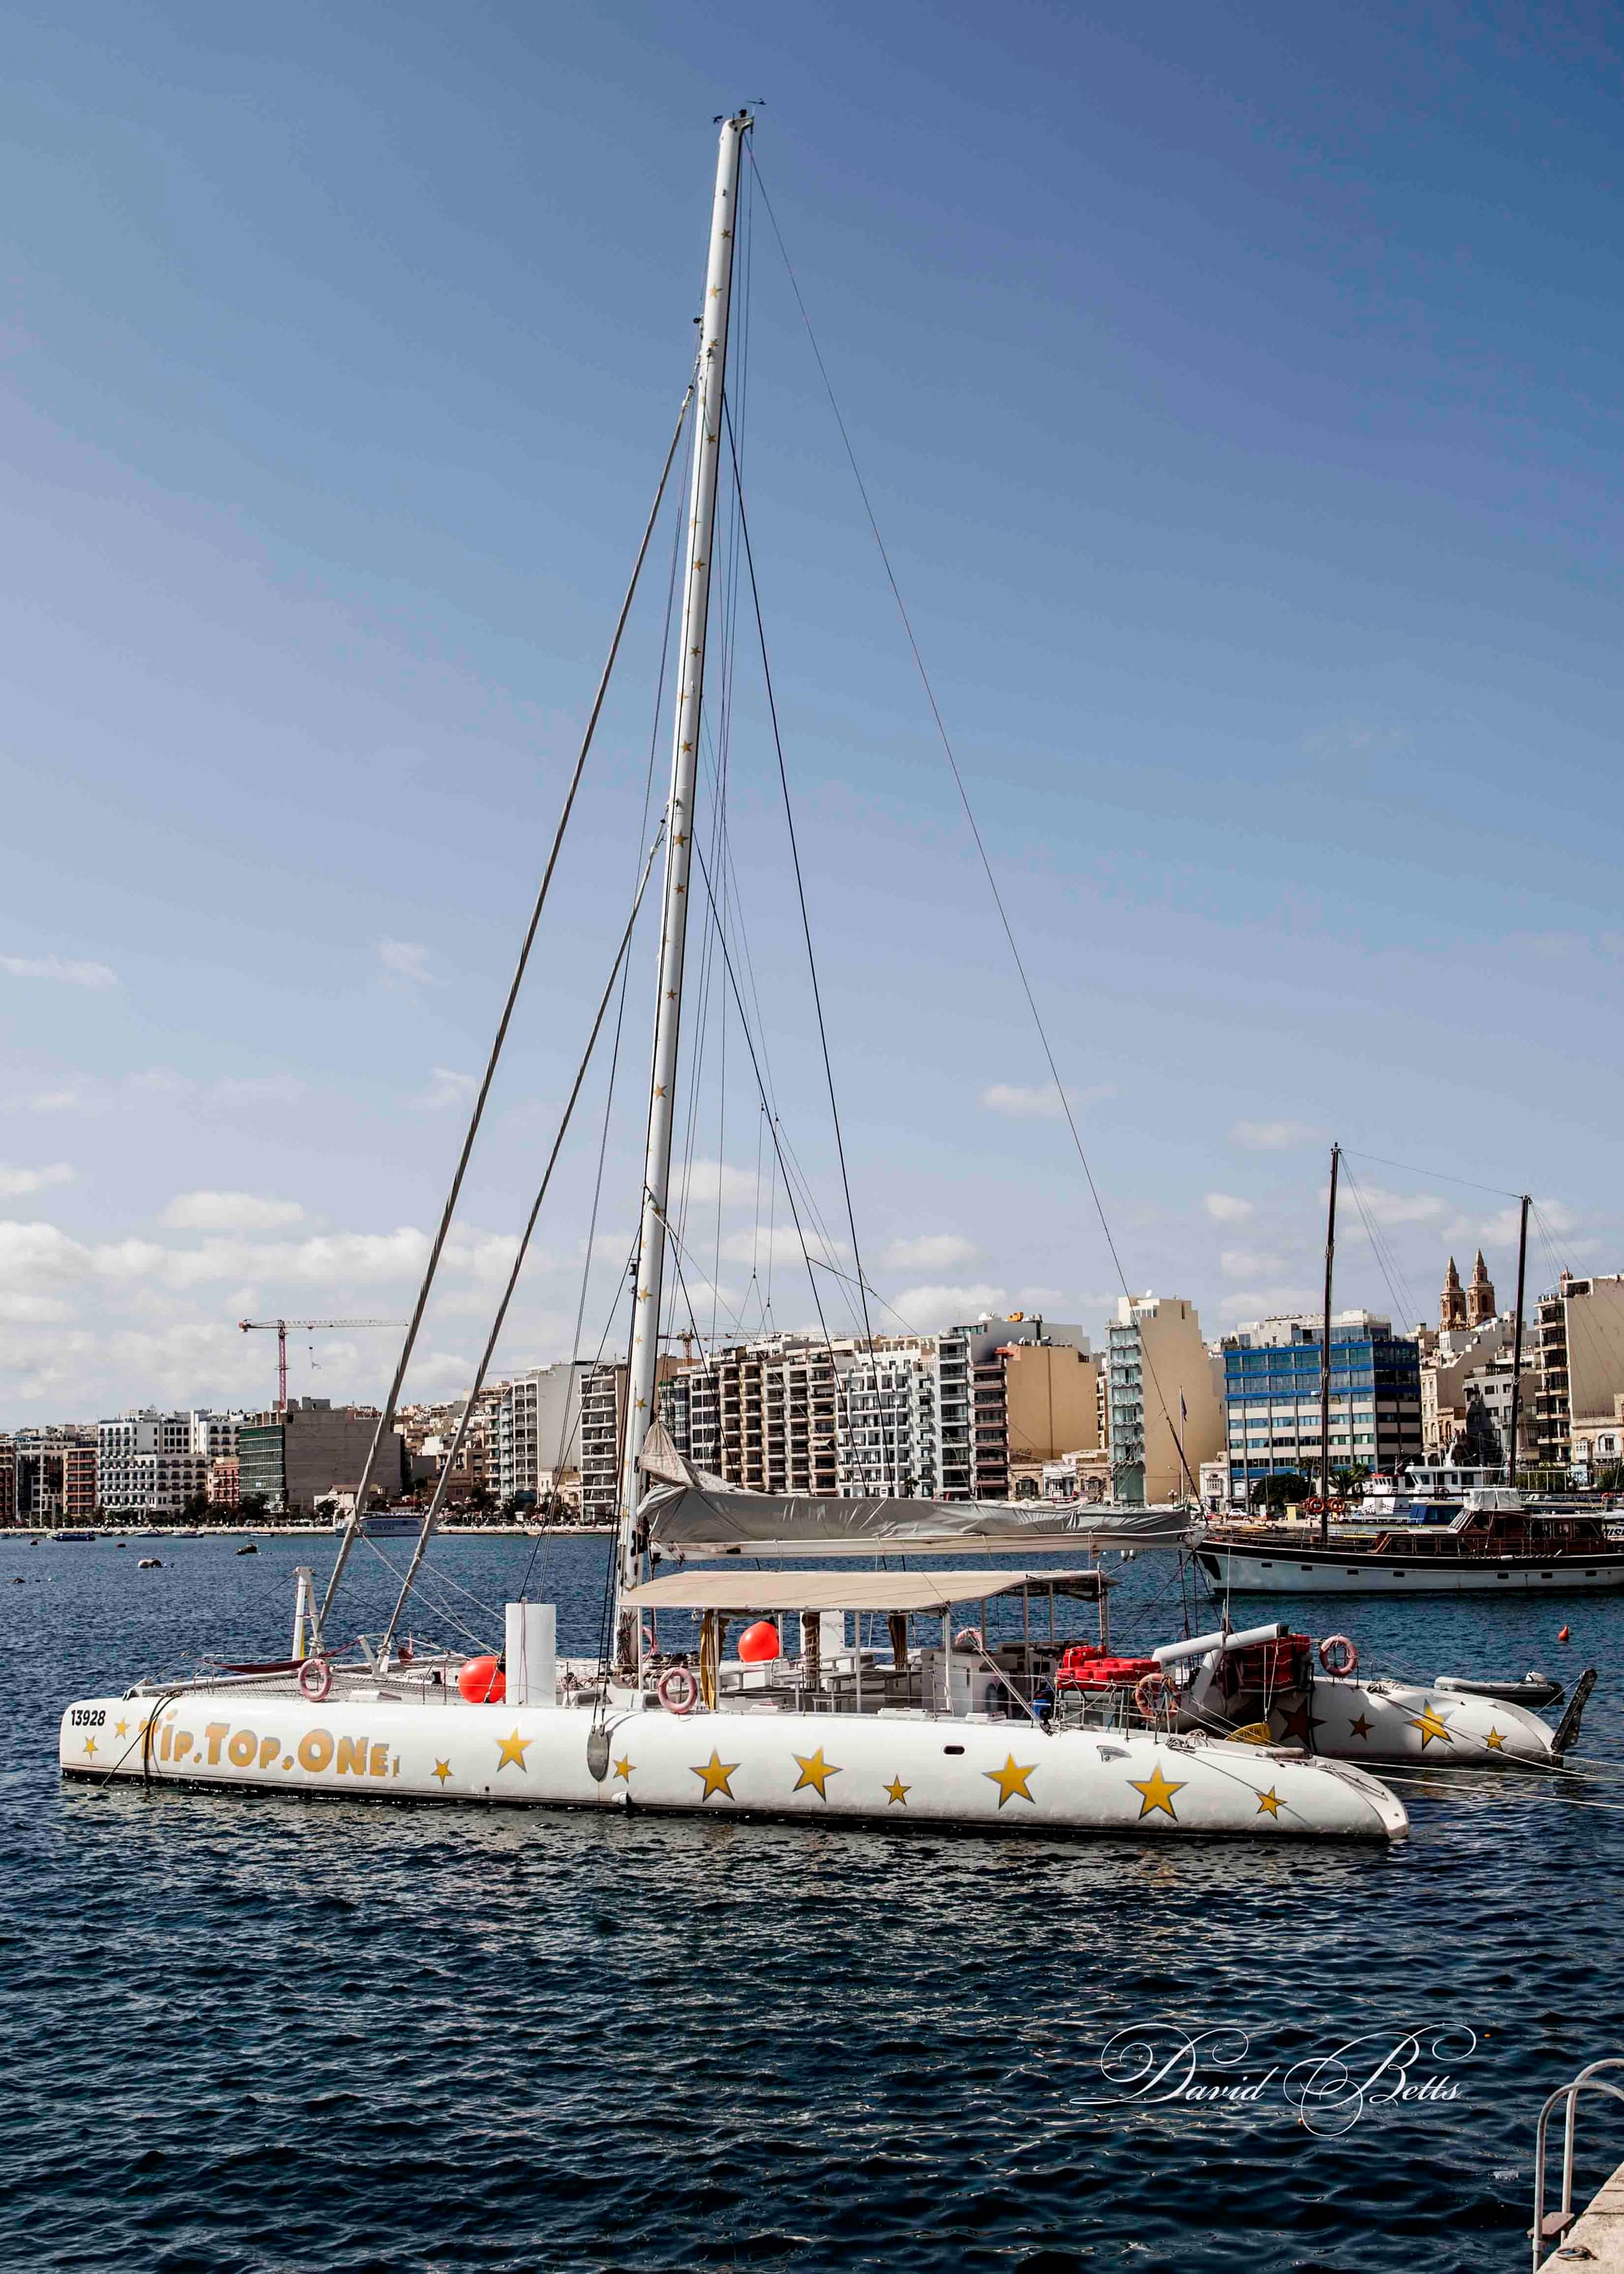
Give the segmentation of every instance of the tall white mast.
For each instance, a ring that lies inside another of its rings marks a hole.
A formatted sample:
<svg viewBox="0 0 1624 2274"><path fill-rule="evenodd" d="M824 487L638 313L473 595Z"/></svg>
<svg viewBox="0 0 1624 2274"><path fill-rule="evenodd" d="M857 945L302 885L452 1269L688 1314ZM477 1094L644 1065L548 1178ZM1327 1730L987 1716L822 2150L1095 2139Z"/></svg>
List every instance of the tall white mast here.
<svg viewBox="0 0 1624 2274"><path fill-rule="evenodd" d="M636 1512L640 1491L638 1457L655 1409L665 1239L697 764L723 408L738 185L743 140L753 121L743 110L722 122L695 385L695 440L685 565L655 1027L643 1195L630 1348L617 1559L617 1593L635 1579Z"/></svg>

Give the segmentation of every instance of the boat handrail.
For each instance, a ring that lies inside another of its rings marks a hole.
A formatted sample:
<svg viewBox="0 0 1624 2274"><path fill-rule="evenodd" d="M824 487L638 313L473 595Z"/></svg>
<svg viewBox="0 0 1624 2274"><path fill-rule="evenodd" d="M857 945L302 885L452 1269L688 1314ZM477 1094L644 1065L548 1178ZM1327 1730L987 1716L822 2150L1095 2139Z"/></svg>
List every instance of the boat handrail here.
<svg viewBox="0 0 1624 2274"><path fill-rule="evenodd" d="M1605 2094L1624 2104L1624 2087L1601 2079L1598 2073L1606 2068L1624 2068L1624 2056L1613 2056L1592 2061L1565 2086L1550 2094L1541 2109L1537 2126L1534 2220L1530 2232L1532 2274L1539 2274L1548 2244L1559 2244L1575 2221L1572 2198L1577 2104L1580 2093L1586 2090ZM1549 2120L1558 2105L1565 2104L1561 2202L1559 2210L1547 2214L1545 2208Z"/></svg>

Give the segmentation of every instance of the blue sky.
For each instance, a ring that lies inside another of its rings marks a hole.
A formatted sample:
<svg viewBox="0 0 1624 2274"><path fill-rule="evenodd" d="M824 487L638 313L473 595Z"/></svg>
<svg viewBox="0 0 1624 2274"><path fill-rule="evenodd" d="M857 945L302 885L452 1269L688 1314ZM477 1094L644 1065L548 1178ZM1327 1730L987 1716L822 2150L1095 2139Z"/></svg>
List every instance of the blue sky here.
<svg viewBox="0 0 1624 2274"><path fill-rule="evenodd" d="M1554 1246L1530 1264L1624 1267L1614 1162L1623 921L1619 909L1620 195L1616 19L1586 9L12 7L0 33L6 833L0 913L0 1422L264 1394L269 1352L231 1323L246 1312L395 1315L405 1301L553 823L690 354L713 160L713 114L761 100L756 144L1080 1119L1130 1283L1194 1297L1209 1329L1312 1297L1327 1144L1352 1151L1356 1180L1383 1224L1401 1308L1432 1308L1445 1255L1483 1240L1507 1295L1511 1261L1501 1193L1525 1184ZM959 1310L1030 1305L1098 1327L1112 1276L771 237L757 225L745 405L746 481L867 1265L898 1313L922 1328ZM659 595L650 587L613 700L467 1213L415 1378L425 1393L463 1381L619 930L643 805ZM729 802L745 924L796 1155L832 1228L839 1212L758 674L737 664ZM695 1149L722 1210L690 1219L695 1301L756 1310L756 1125L738 1034L708 1039ZM503 1359L530 1363L565 1348L574 1325L596 1139L582 1133L540 1232ZM296 1355L295 1388L377 1394L388 1337L333 1337ZM630 1232L637 1175L632 1111L617 1115L600 1228L606 1256ZM1395 1306L1356 1215L1341 1288L1348 1301ZM650 945L634 964L624 1094L645 1051ZM780 1261L774 1316L810 1316L804 1280ZM613 1260L588 1291L589 1343L612 1316Z"/></svg>

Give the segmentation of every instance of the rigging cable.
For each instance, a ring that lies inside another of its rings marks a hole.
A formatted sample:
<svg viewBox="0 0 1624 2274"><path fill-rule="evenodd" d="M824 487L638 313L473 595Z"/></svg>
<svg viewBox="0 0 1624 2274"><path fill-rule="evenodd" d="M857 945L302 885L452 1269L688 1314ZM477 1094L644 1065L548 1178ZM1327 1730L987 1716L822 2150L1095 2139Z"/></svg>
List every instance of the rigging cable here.
<svg viewBox="0 0 1624 2274"><path fill-rule="evenodd" d="M1132 1298L1075 1117L1006 909L927 667L793 267L753 150L747 146L747 154L763 200L897 609L1018 975L1123 1293L1132 1305ZM1140 1360L1148 1374L1177 1454L1179 1465L1192 1493L1199 1495L1154 1367L1141 1337Z"/></svg>
<svg viewBox="0 0 1624 2274"><path fill-rule="evenodd" d="M632 906L526 1223L479 1363L474 1384L425 1517L400 1594L380 1645L380 1657L385 1656L421 1563L477 1399L483 1388L528 1253L534 1231L630 945L643 895L665 828L664 818L650 848Z"/></svg>
<svg viewBox="0 0 1624 2274"><path fill-rule="evenodd" d="M368 1490L384 1439L392 1428L402 1384L455 1210L462 1184L585 768L695 391L692 380L685 393L585 727L557 827L463 1141L384 1408L380 1412L357 1487L356 1501L312 1625L318 1645L366 1510Z"/></svg>
<svg viewBox="0 0 1624 2274"><path fill-rule="evenodd" d="M771 730L792 856L848 1227L860 1297L863 1331L868 1346L876 1398L880 1389L874 1335L868 1303L842 1129L832 1068L776 699L768 652L730 404L725 392L723 403L746 565L758 639ZM881 1438L885 1449L884 1479L888 1494L893 1489L888 1437L883 1430Z"/></svg>

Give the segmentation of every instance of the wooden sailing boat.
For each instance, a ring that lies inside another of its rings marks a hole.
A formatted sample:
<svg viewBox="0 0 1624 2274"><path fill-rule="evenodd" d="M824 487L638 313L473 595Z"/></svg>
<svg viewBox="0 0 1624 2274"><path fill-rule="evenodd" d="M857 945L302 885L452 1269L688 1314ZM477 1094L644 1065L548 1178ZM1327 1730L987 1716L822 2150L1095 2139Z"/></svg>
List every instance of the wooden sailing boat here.
<svg viewBox="0 0 1624 2274"><path fill-rule="evenodd" d="M852 1502L801 1504L777 1521L780 1555L861 1555L856 1573L727 1565L654 1571L650 1525L660 1518L641 1464L655 1405L697 779L741 158L752 120L744 112L721 121L701 336L693 388L694 453L684 564L653 1047L610 1648L599 1664L559 1664L551 1604L509 1604L504 1666L470 1667L393 1648L395 1623L349 1662L323 1647L324 1623L367 1504L365 1475L321 1607L302 1600L287 1665L85 1698L64 1713L58 1753L65 1774L348 1796L954 1824L995 1833L1093 1832L1162 1838L1195 1833L1396 1840L1408 1828L1403 1805L1374 1777L1287 1744L1235 1743L1199 1728L1176 1731L1148 1691L1132 1721L1094 1727L1056 1708L1067 1653L1104 1651L1105 1579L1094 1566L875 1570L875 1524L855 1539ZM964 1529L962 1510L945 1510L933 1542L926 1506L906 1502L910 1554L952 1544L985 1550L1056 1544L1015 1525ZM661 1612L699 1620L698 1668L662 1664L653 1648L653 1620ZM765 1660L727 1660L726 1625L747 1616L768 1635ZM387 1428L432 1274L432 1257L378 1434ZM874 1649L846 1625L851 1616L883 1619L890 1649ZM1064 1623L1079 1600L1094 1610L1099 1641L1080 1640ZM801 1619L800 1653L784 1653L780 1621ZM955 1627L965 1605L979 1607L980 1626ZM407 1585L432 1528L430 1509ZM1004 1605L1004 1638L987 1630Z"/></svg>

